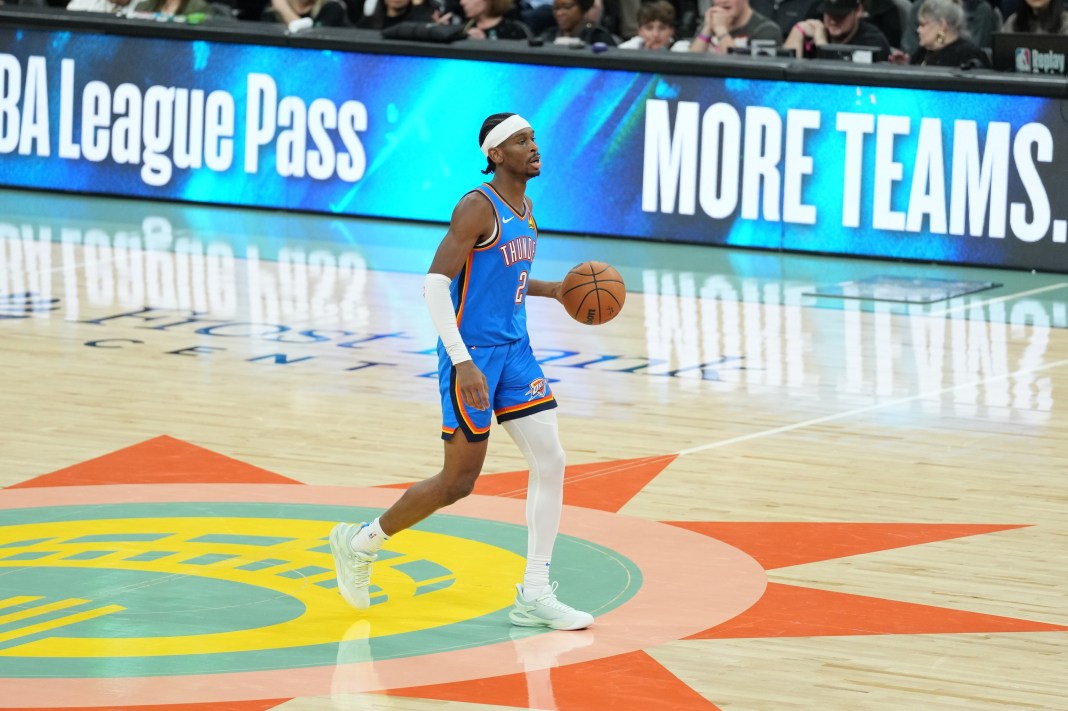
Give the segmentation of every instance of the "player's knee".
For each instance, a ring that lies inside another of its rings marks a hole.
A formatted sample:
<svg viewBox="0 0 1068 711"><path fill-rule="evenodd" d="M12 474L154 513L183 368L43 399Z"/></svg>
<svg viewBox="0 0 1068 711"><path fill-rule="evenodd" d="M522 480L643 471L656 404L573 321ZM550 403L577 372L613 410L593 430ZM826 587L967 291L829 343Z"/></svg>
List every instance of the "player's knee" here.
<svg viewBox="0 0 1068 711"><path fill-rule="evenodd" d="M566 456L562 447L558 446L547 448L538 454L538 466L539 474L545 478L563 481L566 464Z"/></svg>
<svg viewBox="0 0 1068 711"><path fill-rule="evenodd" d="M477 477L477 472L473 475L466 475L454 478L449 481L445 488L445 495L448 505L468 496L472 493Z"/></svg>
<svg viewBox="0 0 1068 711"><path fill-rule="evenodd" d="M550 452L548 456L551 466L558 468L562 472L566 465L566 454L561 445L558 442L555 447Z"/></svg>

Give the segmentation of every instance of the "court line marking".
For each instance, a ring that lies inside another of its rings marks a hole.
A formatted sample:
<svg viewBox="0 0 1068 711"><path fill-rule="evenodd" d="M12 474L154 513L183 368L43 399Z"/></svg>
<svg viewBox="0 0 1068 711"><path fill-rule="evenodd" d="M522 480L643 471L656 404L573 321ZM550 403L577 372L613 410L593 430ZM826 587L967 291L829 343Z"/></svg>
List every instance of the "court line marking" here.
<svg viewBox="0 0 1068 711"><path fill-rule="evenodd" d="M964 388L975 387L1017 376L1038 372L1068 364L1068 358L1029 369L1024 369L980 380L948 387L838 413L715 442L677 451L676 456L683 456L761 438L793 431L919 400L933 397ZM1054 284L974 302L964 303L955 307L929 313L912 315L936 318L1059 289L1068 288L1068 284ZM45 270L38 270L38 274L63 270L67 264ZM116 261L114 256L107 259L93 261L94 265ZM599 471L582 478L601 476L609 472ZM498 494L507 497L518 495L518 491ZM308 322L316 325L321 317ZM83 267L90 262L83 262L77 266ZM141 252L149 252L146 248L140 247Z"/></svg>
<svg viewBox="0 0 1068 711"><path fill-rule="evenodd" d="M752 440L784 433L889 408L919 400L937 397L946 393L967 388L973 388L994 382L1068 365L1068 358L1047 363L1033 368L1025 368L975 381L964 383L893 400L807 420L771 429L753 433L694 447L677 452L678 456L682 456Z"/></svg>
<svg viewBox="0 0 1068 711"><path fill-rule="evenodd" d="M1062 365L1068 364L1068 358L1029 369L1023 369L973 382L956 385L882 403L878 403L861 408L809 420L716 442L678 451L677 455L682 456L720 447L801 429L918 400L939 396L959 389L979 386L1017 376L1042 371ZM959 312L1059 289L1068 288L1068 284L1055 284L975 302L970 302L951 308L921 315L927 317L941 317Z"/></svg>
<svg viewBox="0 0 1068 711"><path fill-rule="evenodd" d="M975 302L966 303L950 308L925 314L928 317L939 317L957 313L968 310L1046 292L1059 289L1068 288L1068 284L1061 283L1033 289Z"/></svg>

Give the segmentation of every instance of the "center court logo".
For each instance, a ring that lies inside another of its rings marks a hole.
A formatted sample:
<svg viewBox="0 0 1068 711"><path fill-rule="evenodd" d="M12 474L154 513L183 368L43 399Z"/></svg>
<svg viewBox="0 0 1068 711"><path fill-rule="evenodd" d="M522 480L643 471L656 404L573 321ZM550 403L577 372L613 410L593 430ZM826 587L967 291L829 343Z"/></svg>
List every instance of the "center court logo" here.
<svg viewBox="0 0 1068 711"><path fill-rule="evenodd" d="M222 667L272 669L283 649L300 649L300 664L333 664L340 632L353 622L354 613L339 597L326 537L334 519L354 512L337 507L240 504L175 504L64 508L60 513L38 510L3 513L0 535L0 598L10 615L0 645L8 675L105 676L117 667L98 663L101 658L126 658L142 674L209 673ZM513 525L513 531L495 531L498 545L442 531L413 531L379 557L368 620L375 657L439 650L443 639L434 629L448 626L448 647L472 646L499 641L512 595L509 585L489 587L485 583L510 571L521 576L524 556L508 547L525 546L525 530Z"/></svg>
<svg viewBox="0 0 1068 711"><path fill-rule="evenodd" d="M242 483L183 483L40 486L0 490L0 699L16 707L110 706L120 696L126 705L197 703L248 700L270 688L271 699L329 695L341 678L348 694L513 674L535 665L554 666L556 634L535 630L516 632L507 619L526 552L525 502L520 498L474 495L393 538L375 565L370 609L354 612L337 592L327 538L336 520L367 520L400 497L397 489ZM556 548L553 575L576 604L595 613L601 633L569 637L568 664L615 656L680 639L736 616L756 602L767 583L759 563L737 549L677 527L568 505ZM129 450L159 455L180 445L163 437ZM711 603L701 592L726 579L733 583ZM673 577L682 564L695 585L677 585ZM649 605L662 611L653 627L647 623Z"/></svg>
<svg viewBox="0 0 1068 711"><path fill-rule="evenodd" d="M575 603L596 616L592 630L556 634L510 627L505 617L525 553L525 470L482 477L473 495L395 537L376 565L371 608L357 612L342 603L335 590L326 538L336 520L363 520L395 503L405 485L368 488L306 486L297 481L164 436L0 490L0 698L7 707L40 708L172 705L324 697L363 709L367 692L494 703L489 677L543 700L550 667L576 683L555 688L562 708L623 707L635 690L621 679L676 679L643 650L680 640L827 635L1064 631L1062 626L772 583L765 571L809 562L1023 527L1017 524L888 524L659 522L617 514L635 492L677 457L672 455L574 465L565 474L568 495L553 573ZM686 708L697 692L677 681L655 689L665 708Z"/></svg>
<svg viewBox="0 0 1068 711"><path fill-rule="evenodd" d="M382 552L375 568L371 610L356 614L339 597L327 539L332 522L346 516L375 514L342 506L199 502L122 504L0 511L0 612L7 623L0 634L0 651L6 676L91 677L133 672L139 675L206 674L229 668L269 670L278 668L284 653L300 666L334 664L343 632L358 618L365 620L371 658L379 659L409 656L500 642L509 630L506 615L513 598L510 577L521 578L526 542L524 526L484 523L443 515L432 529L408 531ZM589 543L563 539L561 553L603 579L625 599L630 597L625 578L611 572L623 558L615 553L609 566ZM122 659L122 664L101 664L102 659Z"/></svg>

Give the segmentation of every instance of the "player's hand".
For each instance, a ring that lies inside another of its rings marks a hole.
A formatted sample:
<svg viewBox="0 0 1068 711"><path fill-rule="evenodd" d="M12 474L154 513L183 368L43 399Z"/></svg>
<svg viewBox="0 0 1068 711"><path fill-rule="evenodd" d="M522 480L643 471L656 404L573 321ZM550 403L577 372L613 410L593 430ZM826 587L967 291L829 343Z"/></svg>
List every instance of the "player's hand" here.
<svg viewBox="0 0 1068 711"><path fill-rule="evenodd" d="M478 410L485 410L490 407L488 396L488 386L485 376L473 361L465 361L455 366L456 371L457 383L463 403Z"/></svg>
<svg viewBox="0 0 1068 711"><path fill-rule="evenodd" d="M549 295L552 298L563 304L563 281L558 281L556 282L550 282L551 288Z"/></svg>

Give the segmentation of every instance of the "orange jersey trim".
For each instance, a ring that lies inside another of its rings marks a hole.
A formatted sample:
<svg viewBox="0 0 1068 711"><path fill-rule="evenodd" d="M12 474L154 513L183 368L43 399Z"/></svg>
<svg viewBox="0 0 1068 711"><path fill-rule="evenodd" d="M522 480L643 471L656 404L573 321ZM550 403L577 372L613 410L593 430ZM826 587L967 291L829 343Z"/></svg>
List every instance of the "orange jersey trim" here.
<svg viewBox="0 0 1068 711"><path fill-rule="evenodd" d="M476 189L471 192L482 195L490 204L494 212L495 228L493 239L484 244L480 244L476 243L473 248L474 251L484 251L493 247L499 243L502 232L502 224L500 215L495 205L490 197L480 190ZM492 191L496 194L496 191Z"/></svg>
<svg viewBox="0 0 1068 711"><path fill-rule="evenodd" d="M483 245L477 245L473 247L473 251L485 251L493 248L500 242L502 231L502 224L500 215L497 211L495 206L491 203L491 206L494 210L495 230L494 238L489 242Z"/></svg>
<svg viewBox="0 0 1068 711"><path fill-rule="evenodd" d="M473 254L469 254L462 272L463 276L463 286L459 294L459 302L456 313L456 320L458 329L462 321L465 304L467 303L467 293L470 282L470 278L473 261Z"/></svg>
<svg viewBox="0 0 1068 711"><path fill-rule="evenodd" d="M475 435L481 435L487 433L490 429L492 425L492 419L488 426L481 428L474 426L468 415L466 402L465 404L459 390L458 383L453 388L453 395L455 402L459 404L459 414L470 432Z"/></svg>
<svg viewBox="0 0 1068 711"><path fill-rule="evenodd" d="M512 406L495 411L495 415L499 416L523 410L543 404L550 401L554 400L554 395L550 393L541 398L517 405Z"/></svg>

